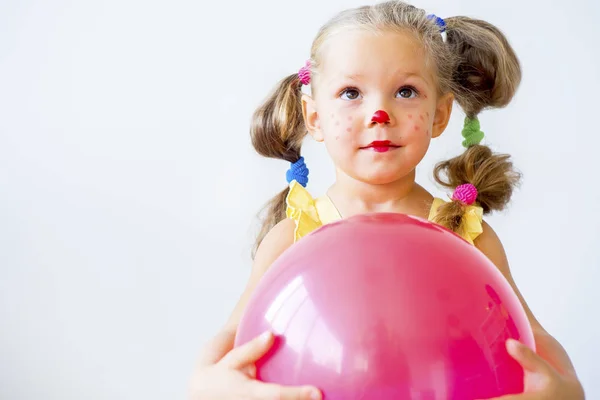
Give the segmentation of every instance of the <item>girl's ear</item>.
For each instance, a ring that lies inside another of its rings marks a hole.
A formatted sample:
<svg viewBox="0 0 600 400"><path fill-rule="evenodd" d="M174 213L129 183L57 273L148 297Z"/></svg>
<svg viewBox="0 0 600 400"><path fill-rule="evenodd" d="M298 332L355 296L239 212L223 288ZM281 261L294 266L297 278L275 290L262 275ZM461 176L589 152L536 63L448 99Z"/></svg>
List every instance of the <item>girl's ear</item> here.
<svg viewBox="0 0 600 400"><path fill-rule="evenodd" d="M302 105L302 109L305 125L309 134L313 137L313 139L321 143L324 139L322 132L320 128L320 124L319 115L317 111L315 102L313 98L306 94L303 94L301 99Z"/></svg>
<svg viewBox="0 0 600 400"><path fill-rule="evenodd" d="M434 118L432 130L432 137L435 138L440 136L444 131L448 125L452 110L453 106L454 99L454 95L452 93L448 93L440 98L437 103Z"/></svg>

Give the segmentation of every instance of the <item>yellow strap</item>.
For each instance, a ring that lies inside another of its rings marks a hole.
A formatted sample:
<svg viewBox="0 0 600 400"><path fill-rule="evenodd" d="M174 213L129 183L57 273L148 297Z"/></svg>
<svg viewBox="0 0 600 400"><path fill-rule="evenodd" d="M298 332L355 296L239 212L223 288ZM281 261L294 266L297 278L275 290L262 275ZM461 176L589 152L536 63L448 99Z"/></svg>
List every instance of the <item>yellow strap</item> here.
<svg viewBox="0 0 600 400"><path fill-rule="evenodd" d="M463 217L461 223L460 231L463 232L462 237L471 244L474 244L474 240L483 232L483 228L482 224L483 220L483 209L478 206L467 206ZM437 214L437 211L440 206L446 203L443 199L438 198L434 198L428 219L432 221Z"/></svg>
<svg viewBox="0 0 600 400"><path fill-rule="evenodd" d="M290 184L290 189L286 199L286 213L287 217L293 219L296 224L294 235L294 242L316 229L323 225L319 217L314 200L310 194L304 187L294 180Z"/></svg>

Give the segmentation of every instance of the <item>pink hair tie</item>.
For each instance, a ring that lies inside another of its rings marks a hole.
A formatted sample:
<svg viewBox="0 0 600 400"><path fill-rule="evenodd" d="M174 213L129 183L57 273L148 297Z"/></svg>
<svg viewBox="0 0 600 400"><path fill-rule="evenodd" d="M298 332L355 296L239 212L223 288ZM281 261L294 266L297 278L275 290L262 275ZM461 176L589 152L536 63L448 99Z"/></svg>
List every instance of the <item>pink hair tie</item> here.
<svg viewBox="0 0 600 400"><path fill-rule="evenodd" d="M300 79L301 84L306 85L310 83L311 79L310 66L311 64L310 60L307 60L305 66L301 68L300 69L298 73L299 81Z"/></svg>
<svg viewBox="0 0 600 400"><path fill-rule="evenodd" d="M469 183L463 184L456 187L454 192L452 196L452 200L455 200L467 205L471 205L475 203L478 193L478 192L475 186Z"/></svg>

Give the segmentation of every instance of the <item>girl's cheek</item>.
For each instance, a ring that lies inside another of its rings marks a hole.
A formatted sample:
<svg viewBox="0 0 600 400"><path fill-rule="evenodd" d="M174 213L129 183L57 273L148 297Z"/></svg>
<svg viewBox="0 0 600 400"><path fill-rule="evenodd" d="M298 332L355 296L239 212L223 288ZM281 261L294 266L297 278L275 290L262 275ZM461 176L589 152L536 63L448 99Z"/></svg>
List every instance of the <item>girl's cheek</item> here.
<svg viewBox="0 0 600 400"><path fill-rule="evenodd" d="M341 124L342 122L340 118L335 113L331 113L330 118L329 124L326 124L331 127L332 131L333 133L334 131L335 139L338 140L339 138L339 132L341 128Z"/></svg>
<svg viewBox="0 0 600 400"><path fill-rule="evenodd" d="M348 134L352 133L353 129L353 117L350 115L346 117L346 123L345 132Z"/></svg>
<svg viewBox="0 0 600 400"><path fill-rule="evenodd" d="M430 136L429 117L429 112L419 112L417 113L412 113L407 115L408 120L406 122L410 132L419 135Z"/></svg>
<svg viewBox="0 0 600 400"><path fill-rule="evenodd" d="M342 136L350 134L354 131L353 122L354 118L350 115L349 116L337 115L333 112L330 116L331 123L329 125L333 128L334 136L335 140L339 140Z"/></svg>

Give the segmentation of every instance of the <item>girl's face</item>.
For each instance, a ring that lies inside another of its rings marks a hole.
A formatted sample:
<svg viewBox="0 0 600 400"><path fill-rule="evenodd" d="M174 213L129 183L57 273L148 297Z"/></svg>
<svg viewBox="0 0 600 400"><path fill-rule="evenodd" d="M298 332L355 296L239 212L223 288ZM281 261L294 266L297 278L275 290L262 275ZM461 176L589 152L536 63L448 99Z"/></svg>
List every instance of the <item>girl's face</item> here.
<svg viewBox="0 0 600 400"><path fill-rule="evenodd" d="M388 31L375 33L364 31L348 31L330 38L322 50L321 68L314 81L315 87L314 98L303 95L303 109L308 130L315 140L323 141L339 172L358 180L375 184L391 183L411 173L424 156L429 146L431 138L439 136L447 125L452 107L453 95L438 96L436 82L420 44L411 34ZM390 118L387 122L373 122L372 117L377 110L384 110Z"/></svg>

